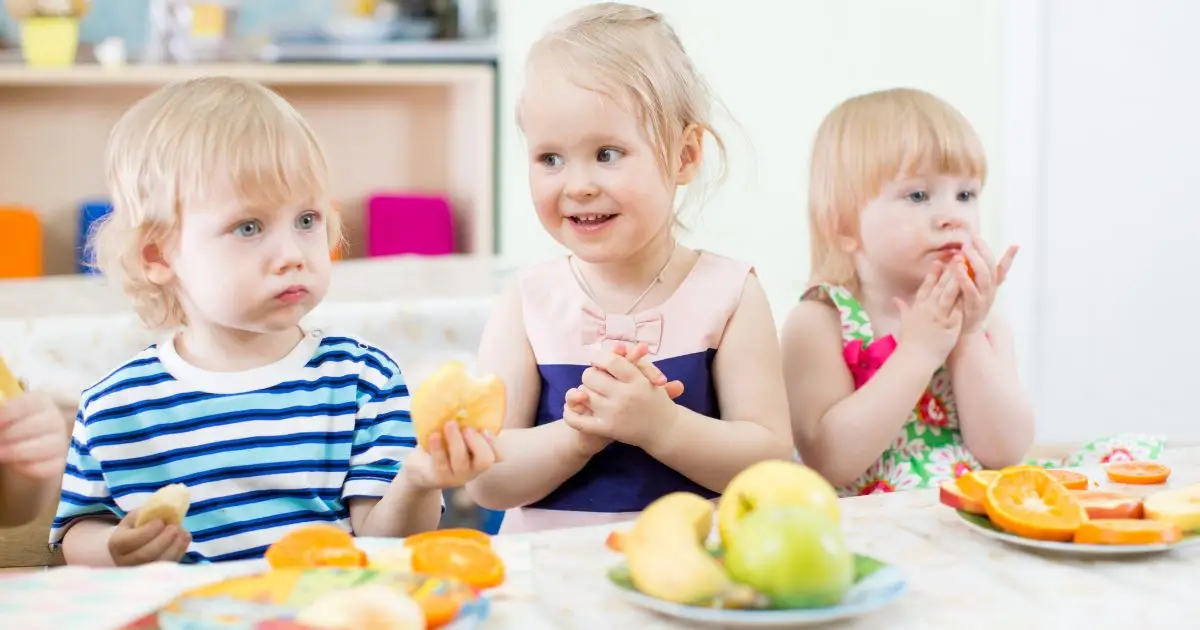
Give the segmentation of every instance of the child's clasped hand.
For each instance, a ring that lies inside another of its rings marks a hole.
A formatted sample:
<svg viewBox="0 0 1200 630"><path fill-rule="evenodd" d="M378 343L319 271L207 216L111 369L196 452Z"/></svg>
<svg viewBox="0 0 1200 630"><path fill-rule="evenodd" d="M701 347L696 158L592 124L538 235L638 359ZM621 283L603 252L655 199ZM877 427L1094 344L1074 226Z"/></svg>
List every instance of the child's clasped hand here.
<svg viewBox="0 0 1200 630"><path fill-rule="evenodd" d="M640 344L631 351L619 344L612 350L599 353L582 375L581 386L568 391L562 419L574 429L592 438L593 443L617 441L645 448L670 431L671 424L679 408L672 400L683 392L683 385L677 381L669 381L653 364L641 361L647 351L645 344Z"/></svg>
<svg viewBox="0 0 1200 630"><path fill-rule="evenodd" d="M995 261L986 244L978 235L973 235L970 247L963 248L962 255L976 273L973 281L968 275L965 264L956 265L959 283L962 293L962 307L963 313L962 334L969 334L980 331L988 316L995 299L997 290L1007 275L1017 252L1017 247L1013 246L1009 247L999 262Z"/></svg>

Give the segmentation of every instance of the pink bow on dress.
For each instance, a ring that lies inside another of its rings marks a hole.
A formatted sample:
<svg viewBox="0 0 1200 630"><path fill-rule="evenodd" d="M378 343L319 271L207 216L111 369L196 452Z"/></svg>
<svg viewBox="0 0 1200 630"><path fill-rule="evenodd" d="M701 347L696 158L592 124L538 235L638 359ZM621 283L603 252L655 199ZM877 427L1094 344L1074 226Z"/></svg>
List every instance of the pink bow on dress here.
<svg viewBox="0 0 1200 630"><path fill-rule="evenodd" d="M856 340L844 346L844 359L853 376L856 390L868 381L880 368L896 348L897 344L893 336L887 335L867 345L861 340Z"/></svg>
<svg viewBox="0 0 1200 630"><path fill-rule="evenodd" d="M622 342L632 345L642 342L647 345L649 354L657 354L661 342L662 332L662 314L655 312L650 312L633 315L613 314L604 314L589 303L582 307L582 344L587 345L609 342Z"/></svg>

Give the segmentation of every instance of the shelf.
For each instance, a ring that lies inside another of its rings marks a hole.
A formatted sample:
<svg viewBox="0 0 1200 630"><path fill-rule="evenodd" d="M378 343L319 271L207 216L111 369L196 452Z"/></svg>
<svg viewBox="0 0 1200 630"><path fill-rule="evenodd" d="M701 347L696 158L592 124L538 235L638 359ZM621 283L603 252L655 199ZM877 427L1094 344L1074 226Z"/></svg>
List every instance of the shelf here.
<svg viewBox="0 0 1200 630"><path fill-rule="evenodd" d="M361 63L315 64L280 63L172 64L132 64L116 68L108 68L95 64L79 64L64 68L30 68L21 64L0 64L0 87L51 87L111 85L116 86L155 86L174 81L214 75L233 76L272 85L329 86L344 85L423 85L446 86L492 80L493 71L489 63Z"/></svg>

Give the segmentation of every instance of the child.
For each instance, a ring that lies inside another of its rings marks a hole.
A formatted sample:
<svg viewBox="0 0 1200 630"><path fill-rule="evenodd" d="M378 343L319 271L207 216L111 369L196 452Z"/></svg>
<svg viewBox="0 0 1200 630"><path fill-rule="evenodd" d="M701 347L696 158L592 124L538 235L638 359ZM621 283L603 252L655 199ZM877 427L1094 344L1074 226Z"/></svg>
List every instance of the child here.
<svg viewBox="0 0 1200 630"><path fill-rule="evenodd" d="M508 514L502 528L507 532L615 520L674 490L716 497L733 476L751 463L770 458L790 458L792 450L776 332L764 293L749 264L678 245L673 232L676 188L693 183L702 165L704 135L711 134L710 95L670 26L654 11L627 5L602 2L573 11L533 46L516 114L529 148L531 193L542 227L571 254L526 268L492 314L479 351L480 368L497 373L508 384L509 414L498 442L506 458L466 487L482 507L498 510L523 507Z"/></svg>
<svg viewBox="0 0 1200 630"><path fill-rule="evenodd" d="M68 431L64 416L50 398L43 394L28 393L10 397L0 394L0 528L15 527L29 523L44 515L56 499L67 453ZM6 371L1 360L0 370Z"/></svg>
<svg viewBox="0 0 1200 630"><path fill-rule="evenodd" d="M785 321L783 336L784 365L797 448L805 463L822 473L844 496L925 487L980 467L995 468L1018 463L1032 444L1035 414L1018 380L1010 328L991 306L1017 251L1013 247L997 260L980 237L979 195L986 180L986 162L979 138L960 113L936 97L916 90L894 89L851 98L831 112L818 131L812 154L809 208L813 284Z"/></svg>
<svg viewBox="0 0 1200 630"><path fill-rule="evenodd" d="M147 326L179 327L83 392L50 541L62 545L67 562L94 565L134 565L156 561L213 562L256 558L290 529L322 522L365 536L403 536L438 527L442 488L460 485L489 466L498 457L485 435L451 426L425 450L416 449L405 379L388 354L351 337L300 326L301 319L322 300L328 288L332 248L340 238L339 216L331 209L326 162L311 129L281 97L254 83L228 78L204 78L166 86L137 103L114 125L107 150L107 170L114 211L96 236L96 257L103 272L129 294ZM158 520L135 527L137 509L155 490L174 482L188 485L192 503L181 528Z"/></svg>

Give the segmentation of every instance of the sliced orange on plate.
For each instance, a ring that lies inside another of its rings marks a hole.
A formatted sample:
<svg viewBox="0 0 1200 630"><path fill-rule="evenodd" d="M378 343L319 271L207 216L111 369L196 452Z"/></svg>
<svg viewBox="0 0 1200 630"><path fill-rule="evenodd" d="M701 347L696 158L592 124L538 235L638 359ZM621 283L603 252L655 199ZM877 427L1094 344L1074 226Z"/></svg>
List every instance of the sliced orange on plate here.
<svg viewBox="0 0 1200 630"><path fill-rule="evenodd" d="M1069 470L1061 469L1048 469L1047 471L1061 482L1066 487L1071 490L1087 490L1090 482L1087 476L1081 473Z"/></svg>
<svg viewBox="0 0 1200 630"><path fill-rule="evenodd" d="M367 567L367 555L355 545L354 539L350 533L328 524L323 523L303 526L288 533L270 546L265 553L265 558L270 566L275 569L330 567Z"/></svg>
<svg viewBox="0 0 1200 630"><path fill-rule="evenodd" d="M1087 521L1081 524L1075 533L1074 542L1081 544L1124 545L1145 545L1174 543L1182 540L1182 529L1174 522L1136 519L1099 519Z"/></svg>
<svg viewBox="0 0 1200 630"><path fill-rule="evenodd" d="M1120 462L1108 464L1105 469L1106 474L1112 482L1137 485L1152 485L1165 483L1172 472L1168 466L1157 462L1147 461L1134 461L1132 462Z"/></svg>
<svg viewBox="0 0 1200 630"><path fill-rule="evenodd" d="M1141 519L1143 515L1143 503L1141 498L1131 495L1118 492L1099 490L1072 490L1071 493L1082 506L1090 519Z"/></svg>
<svg viewBox="0 0 1200 630"><path fill-rule="evenodd" d="M453 538L456 539L467 539L474 540L490 547L491 541L490 536L485 532L478 530L467 528L448 528L446 529L432 530L409 536L404 539L404 546L411 547L428 540Z"/></svg>
<svg viewBox="0 0 1200 630"><path fill-rule="evenodd" d="M443 537L426 540L412 547L411 565L414 571L431 575L456 579L469 586L476 591L496 587L503 583L505 576L505 568L502 560L490 546L468 538Z"/></svg>
<svg viewBox="0 0 1200 630"><path fill-rule="evenodd" d="M984 501L987 514L992 523L1002 530L1021 537L1040 540L1066 542L1072 541L1076 531L1087 518L1084 508L1061 482L1044 469L1031 467L1002 470L995 480L988 486Z"/></svg>

